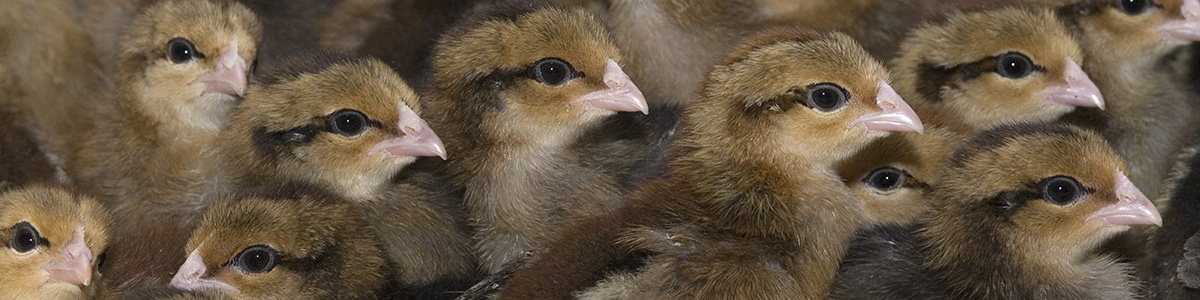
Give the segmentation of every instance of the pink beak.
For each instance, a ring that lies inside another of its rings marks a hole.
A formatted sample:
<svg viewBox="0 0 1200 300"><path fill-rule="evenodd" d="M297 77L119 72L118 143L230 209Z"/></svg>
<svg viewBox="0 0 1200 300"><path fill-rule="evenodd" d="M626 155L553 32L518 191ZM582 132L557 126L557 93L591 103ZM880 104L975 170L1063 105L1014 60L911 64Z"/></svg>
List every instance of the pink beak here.
<svg viewBox="0 0 1200 300"><path fill-rule="evenodd" d="M1106 107L1100 91L1078 64L1069 58L1066 59L1067 63L1063 74L1066 81L1066 85L1052 86L1040 92L1046 96L1048 102L1078 107L1096 107L1102 110Z"/></svg>
<svg viewBox="0 0 1200 300"><path fill-rule="evenodd" d="M1200 1L1196 0L1184 0L1181 10L1184 19L1172 21L1166 23L1153 30L1162 34L1165 39L1172 39L1190 41L1200 41Z"/></svg>
<svg viewBox="0 0 1200 300"><path fill-rule="evenodd" d="M369 156L379 152L383 152L389 158L408 156L437 156L445 160L447 156L445 148L441 140L428 125L425 121L406 105L401 105L399 115L399 127L405 135L400 137L385 140L374 146L368 152Z"/></svg>
<svg viewBox="0 0 1200 300"><path fill-rule="evenodd" d="M240 292L235 287L220 281L202 278L205 274L207 270L202 257L196 248L189 256L177 272L171 281L172 286L179 289L193 291L210 290L235 294Z"/></svg>
<svg viewBox="0 0 1200 300"><path fill-rule="evenodd" d="M91 282L93 273L92 265L93 255L84 240L82 228L75 231L75 235L72 238L64 247L62 251L64 258L47 264L42 268L49 273L47 283L60 282L83 286L89 286Z"/></svg>
<svg viewBox="0 0 1200 300"><path fill-rule="evenodd" d="M876 103L883 111L866 114L852 121L847 128L851 128L861 126L867 131L910 132L914 132L923 133L923 126L918 116L906 102L884 81L880 81L878 91L876 97Z"/></svg>
<svg viewBox="0 0 1200 300"><path fill-rule="evenodd" d="M237 41L234 41L232 46L228 48L216 58L217 70L200 76L196 80L204 84L204 93L220 93L235 96L240 96L244 95L244 91L247 84L247 66L246 62L238 53Z"/></svg>
<svg viewBox="0 0 1200 300"><path fill-rule="evenodd" d="M1153 225L1162 226L1162 220L1158 211L1151 201L1122 173L1118 169L1116 183L1116 192L1119 202L1104 207L1090 215L1086 220L1099 219L1103 226Z"/></svg>
<svg viewBox="0 0 1200 300"><path fill-rule="evenodd" d="M627 75L614 60L608 59L603 77L604 82L607 87L606 89L589 93L571 101L571 105L580 104L585 105L588 110L605 110L621 112L629 112L638 111L648 114L648 105L644 96Z"/></svg>

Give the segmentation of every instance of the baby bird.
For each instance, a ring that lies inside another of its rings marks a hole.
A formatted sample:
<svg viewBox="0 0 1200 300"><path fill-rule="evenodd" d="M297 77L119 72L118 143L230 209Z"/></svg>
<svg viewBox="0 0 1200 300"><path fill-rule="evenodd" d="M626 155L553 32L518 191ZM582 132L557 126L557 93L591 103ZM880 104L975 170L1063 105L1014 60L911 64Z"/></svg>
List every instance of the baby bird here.
<svg viewBox="0 0 1200 300"><path fill-rule="evenodd" d="M283 59L279 67L268 71L250 87L249 95L231 116L231 124L220 140L220 146L228 157L225 169L237 189L258 185L275 177L311 182L330 187L351 199L365 201L381 192L395 173L421 156L446 157L446 152L440 139L421 117L417 96L411 88L382 62L371 58L352 58L323 53L309 53Z"/></svg>
<svg viewBox="0 0 1200 300"><path fill-rule="evenodd" d="M374 58L357 58L314 52L281 59L277 68L264 69L264 75L251 84L246 97L231 116L231 123L219 141L224 163L222 180L234 191L278 180L293 180L329 187L340 196L351 200L365 215L379 235L385 252L398 270L400 282L410 285L420 285L450 278L468 278L476 275L476 267L460 198L444 187L428 168L412 168L418 157L446 157L447 153L440 139L419 115L422 110L416 94L386 65Z"/></svg>
<svg viewBox="0 0 1200 300"><path fill-rule="evenodd" d="M1078 110L1067 117L1069 122L1099 131L1110 141L1129 166L1129 177L1153 200L1163 199L1160 188L1173 162L1170 158L1183 145L1182 136L1189 131L1196 114L1196 96L1189 91L1191 84L1174 77L1175 58L1188 42L1200 41L1200 0L1127 0L1117 1L1091 0L1027 0L1054 7L1077 39L1086 58L1083 69L1092 75L1108 103L1108 109L1103 111L1092 109Z"/></svg>
<svg viewBox="0 0 1200 300"><path fill-rule="evenodd" d="M892 62L898 92L918 107L935 107L951 114L977 130L1005 123L1056 120L1079 107L1106 107L1100 91L1080 66L1083 57L1079 47L1051 10L1043 9L1005 8L979 12L955 13L946 16L944 21L928 23L914 30L900 47L898 57Z"/></svg>
<svg viewBox="0 0 1200 300"><path fill-rule="evenodd" d="M109 243L109 232L112 222L109 212L96 200L58 187L33 184L6 190L0 196L0 261L0 299L87 299L97 294L99 278L98 268L103 254Z"/></svg>
<svg viewBox="0 0 1200 300"><path fill-rule="evenodd" d="M495 273L506 263L526 256L526 251L541 249L556 235L559 229L585 217L613 210L619 205L622 193L616 176L586 166L587 162L600 159L571 149L572 145L617 112L648 112L645 98L620 67L621 56L602 25L592 16L583 11L533 3L502 3L466 18L440 40L434 52L433 63L432 91L426 98L430 121L445 140L449 155L444 171L452 185L463 190L469 217L478 230L475 237L482 268Z"/></svg>
<svg viewBox="0 0 1200 300"><path fill-rule="evenodd" d="M266 186L214 203L206 213L186 246L187 258L171 281L171 285L182 290L219 292L237 299L376 299L383 291L387 274L387 264L369 226L348 201L318 188L296 183L286 183Z"/></svg>
<svg viewBox="0 0 1200 300"><path fill-rule="evenodd" d="M830 295L830 299L1134 299L1136 283L1131 279L1131 267L1095 251L1103 242L1134 225L1161 225L1162 219L1155 207L1124 174L1124 163L1099 135L1071 126L1032 123L996 127L973 136L951 156L947 168L935 183L929 201L930 209L912 225L881 226L863 232L852 244Z"/></svg>
<svg viewBox="0 0 1200 300"><path fill-rule="evenodd" d="M189 222L203 205L196 195L204 194L204 176L217 166L213 146L220 129L225 127L228 115L244 92L250 67L253 63L257 45L261 39L261 29L254 15L242 5L229 2L166 0L145 5L127 27L121 50L114 113L101 116L75 153L79 162L68 167L68 174L75 178L79 186L108 205L121 220L118 224L135 224L124 219L134 219L153 214L156 219Z"/></svg>
<svg viewBox="0 0 1200 300"><path fill-rule="evenodd" d="M710 73L703 94L685 112L681 132L675 142L666 176L643 185L620 210L588 220L563 232L562 238L525 268L519 269L500 296L505 299L547 298L564 299L592 285L607 272L637 261L638 253L652 252L648 265L634 272L630 280L609 280L585 291L583 298L603 298L615 295L620 298L691 298L702 297L749 299L791 298L814 299L823 298L842 254L862 219L863 207L835 174L835 164L890 132L921 131L923 127L916 115L887 83L887 71L847 35L836 33L824 34L802 29L776 29L757 36L736 48ZM736 248L708 248L726 255L676 257L658 247L661 237L652 232L702 232L696 236L762 246L749 254L731 253ZM768 284L759 284L769 275L741 272L733 266L743 262L708 258L756 256L779 269Z"/></svg>

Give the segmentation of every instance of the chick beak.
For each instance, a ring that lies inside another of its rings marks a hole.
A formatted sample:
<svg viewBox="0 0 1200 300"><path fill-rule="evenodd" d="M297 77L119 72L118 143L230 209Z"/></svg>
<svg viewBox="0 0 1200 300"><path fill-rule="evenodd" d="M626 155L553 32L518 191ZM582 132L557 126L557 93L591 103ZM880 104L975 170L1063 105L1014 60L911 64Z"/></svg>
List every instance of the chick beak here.
<svg viewBox="0 0 1200 300"><path fill-rule="evenodd" d="M192 291L207 290L226 292L238 293L237 289L230 285L220 281L202 278L208 270L202 258L198 251L199 248L192 252L177 272L171 281L172 286L179 289Z"/></svg>
<svg viewBox="0 0 1200 300"><path fill-rule="evenodd" d="M217 70L202 75L195 80L204 84L204 93L219 93L234 96L240 96L244 95L244 91L247 84L247 65L245 60L237 52L237 45L236 40L232 46L227 49L216 58Z"/></svg>
<svg viewBox="0 0 1200 300"><path fill-rule="evenodd" d="M1184 0L1181 9L1184 20L1176 20L1168 22L1156 28L1154 32L1160 32L1164 39L1170 39L1190 41L1200 41L1200 0Z"/></svg>
<svg viewBox="0 0 1200 300"><path fill-rule="evenodd" d="M89 286L92 280L93 271L92 266L93 256L91 251L87 246L85 242L82 230L77 230L72 238L64 247L62 251L64 258L47 264L42 268L49 273L47 283L61 282L68 283L80 286Z"/></svg>
<svg viewBox="0 0 1200 300"><path fill-rule="evenodd" d="M368 152L368 156L380 152L389 158L408 156L438 156L444 160L447 156L445 148L441 140L422 118L406 105L401 105L399 116L399 127L405 136L385 140L374 146Z"/></svg>
<svg viewBox="0 0 1200 300"><path fill-rule="evenodd" d="M643 94L614 60L608 59L605 71L603 76L603 80L607 88L586 94L571 101L571 105L583 104L587 110L605 110L621 112L629 112L638 111L648 115L648 105Z"/></svg>
<svg viewBox="0 0 1200 300"><path fill-rule="evenodd" d="M1149 199L1122 173L1118 169L1115 188L1118 202L1104 207L1089 216L1086 220L1100 219L1102 226L1152 225L1162 226L1162 219L1157 209Z"/></svg>
<svg viewBox="0 0 1200 300"><path fill-rule="evenodd" d="M854 120L849 124L848 128L861 126L867 131L912 132L923 133L923 127L922 123L917 115L907 103L897 94L893 88L884 81L880 81L878 91L876 97L876 104L883 110L879 112L869 113Z"/></svg>
<svg viewBox="0 0 1200 300"><path fill-rule="evenodd" d="M1047 102L1078 107L1096 107L1102 110L1105 108L1105 103L1099 89L1077 63L1068 57L1063 74L1067 84L1047 88L1040 93L1046 96Z"/></svg>

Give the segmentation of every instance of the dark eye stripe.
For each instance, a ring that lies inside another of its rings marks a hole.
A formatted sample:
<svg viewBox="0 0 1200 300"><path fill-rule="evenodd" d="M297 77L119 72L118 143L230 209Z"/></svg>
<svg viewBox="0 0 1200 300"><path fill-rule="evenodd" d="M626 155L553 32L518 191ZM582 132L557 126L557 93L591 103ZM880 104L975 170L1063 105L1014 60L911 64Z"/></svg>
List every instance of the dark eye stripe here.
<svg viewBox="0 0 1200 300"><path fill-rule="evenodd" d="M928 63L923 63L918 66L918 73L917 90L928 100L934 102L941 101L941 88L948 85L956 80L967 81L978 77L985 73L995 73L998 71L996 61L999 56L991 56L972 62L960 64L948 67L940 66ZM1046 72L1047 68L1034 62L1033 69L1036 72Z"/></svg>
<svg viewBox="0 0 1200 300"><path fill-rule="evenodd" d="M804 86L795 86L784 92L773 96L769 99L761 101L749 101L741 108L747 116L758 116L773 113L785 112L797 106L801 106L816 109L822 109L817 107L813 107L809 100L809 92L815 88L835 88L840 94L840 102L832 109L835 110L844 107L852 95L842 87L832 83L817 83Z"/></svg>

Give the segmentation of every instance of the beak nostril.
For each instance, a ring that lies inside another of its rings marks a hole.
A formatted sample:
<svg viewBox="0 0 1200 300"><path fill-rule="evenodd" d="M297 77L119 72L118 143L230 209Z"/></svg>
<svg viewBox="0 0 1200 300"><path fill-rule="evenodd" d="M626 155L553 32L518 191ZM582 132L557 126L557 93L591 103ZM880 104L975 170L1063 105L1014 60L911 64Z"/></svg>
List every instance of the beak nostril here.
<svg viewBox="0 0 1200 300"><path fill-rule="evenodd" d="M897 108L897 104L887 101L883 101L879 103L880 107L885 110L893 110Z"/></svg>

